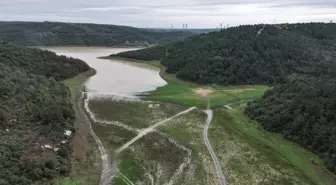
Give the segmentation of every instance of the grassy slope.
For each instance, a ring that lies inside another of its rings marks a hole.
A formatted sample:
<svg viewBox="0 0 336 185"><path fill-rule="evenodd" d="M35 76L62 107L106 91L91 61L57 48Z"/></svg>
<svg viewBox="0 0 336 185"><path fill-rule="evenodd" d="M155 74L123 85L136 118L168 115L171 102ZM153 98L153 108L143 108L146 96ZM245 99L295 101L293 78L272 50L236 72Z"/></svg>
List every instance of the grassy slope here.
<svg viewBox="0 0 336 185"><path fill-rule="evenodd" d="M297 170L302 172L314 182L315 184L328 185L336 184L335 177L332 173L327 172L322 175L318 173L318 169L313 167L312 161L317 163L323 167L323 163L317 156L306 150L298 146L294 143L283 138L281 135L268 132L262 129L262 127L257 122L249 120L246 116L243 115L243 110L246 106L242 106L235 109L229 110L226 112L234 119L229 123L225 124L226 129L231 131L236 134L239 135L251 144L255 146L260 151L272 157L281 159L286 162L294 166ZM282 160L278 162L281 164Z"/></svg>
<svg viewBox="0 0 336 185"><path fill-rule="evenodd" d="M289 185L320 184L311 182L306 176L299 165L290 161L291 155L286 156L286 151L281 152L270 148L267 142L274 143L273 147L290 144L289 146L294 145L275 135L268 133L270 135L265 136L255 130L256 134L260 134L263 138L262 142L247 135L244 131L245 127L236 123L236 118L222 108L215 108L215 116L209 131L209 135L214 148L228 177L230 184L234 185L247 184L269 184ZM192 150L192 161L195 166L190 171L194 173L185 173L180 184L186 185L187 184L199 185L208 184L216 184L215 180L216 178L212 161L204 144L202 133L206 116L200 109L174 119L159 128L162 131L174 137L184 145ZM148 105L152 103L129 102L106 100L108 101L96 100L90 102L90 109L97 114L95 115L100 119L119 121L127 125L140 128L144 128L159 121L159 117L166 118L179 111L185 109L181 106L173 107L177 105L165 104L161 103L159 108L150 109ZM172 152L174 147L162 146L169 152L164 152L165 156L160 155L160 159L156 157L148 157L149 154L154 155L158 153L162 153L160 147L154 143L160 138L153 138L153 135L147 135L145 140L141 140L133 144L130 149L124 151L117 158L119 170L134 183L138 181L143 181L146 177L147 171L156 174L155 168L150 167L155 158L155 163L166 164L162 162L168 159L171 165L179 162L173 162L173 159L178 156ZM115 126L106 124L94 124L94 129L99 136L106 147L110 149L112 155L114 150L134 137L135 133L130 132ZM299 154L292 154L298 156L292 160L299 158L305 161L309 162L311 157ZM115 180L116 185L126 184L119 175Z"/></svg>
<svg viewBox="0 0 336 185"><path fill-rule="evenodd" d="M83 126L83 119L77 108L77 105L81 106L80 98L83 89L83 85L86 80L91 76L95 74L95 72L92 68L92 70L85 72L62 82L68 87L71 92L72 102L76 111L76 123L75 121L76 133L72 142L73 150L72 172L69 178L59 179L55 181L54 185L87 185L98 184L100 177L100 166L99 164L100 156L98 148L95 146L95 142L93 138L88 133L86 126ZM74 147L75 144L79 147Z"/></svg>

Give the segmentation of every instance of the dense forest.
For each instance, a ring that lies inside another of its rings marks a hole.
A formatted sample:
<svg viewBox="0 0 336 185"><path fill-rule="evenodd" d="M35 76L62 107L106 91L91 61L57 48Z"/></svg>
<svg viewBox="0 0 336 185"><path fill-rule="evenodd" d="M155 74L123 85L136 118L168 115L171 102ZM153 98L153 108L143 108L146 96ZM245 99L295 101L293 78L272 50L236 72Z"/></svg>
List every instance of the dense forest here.
<svg viewBox="0 0 336 185"><path fill-rule="evenodd" d="M15 44L30 46L63 46L67 45L78 46L103 46L130 45L128 46L137 45L145 45L165 43L176 40L180 40L195 34L189 31L167 30L142 29L124 26L91 24L69 23L47 22L0 22L0 40L6 41Z"/></svg>
<svg viewBox="0 0 336 185"><path fill-rule="evenodd" d="M247 115L261 123L264 128L273 132L279 132L286 138L294 141L314 152L320 156L325 162L328 169L336 174L336 86L336 78L329 78L319 77L320 78L311 77L294 79L290 82L284 84L273 88L265 93L261 100L257 100L249 104L245 111Z"/></svg>
<svg viewBox="0 0 336 185"><path fill-rule="evenodd" d="M160 60L163 65L166 66L166 71L170 73L176 73L177 77L199 83L234 84L276 84L285 82L290 74L306 74L315 76L319 74L328 72L328 67L335 52L336 24L311 23L309 24L260 25L240 26L217 32L190 37L182 41L178 41L141 50L117 54L115 56L144 60Z"/></svg>
<svg viewBox="0 0 336 185"><path fill-rule="evenodd" d="M68 88L60 82L60 81L74 76L91 68L81 60L59 56L52 52L0 43L0 155L0 185L4 185L13 184L17 185L40 184L47 184L52 179L62 175L66 175L71 171L70 154L70 150L68 143L69 137L64 134L66 130L73 131L74 111L70 99L70 93Z"/></svg>

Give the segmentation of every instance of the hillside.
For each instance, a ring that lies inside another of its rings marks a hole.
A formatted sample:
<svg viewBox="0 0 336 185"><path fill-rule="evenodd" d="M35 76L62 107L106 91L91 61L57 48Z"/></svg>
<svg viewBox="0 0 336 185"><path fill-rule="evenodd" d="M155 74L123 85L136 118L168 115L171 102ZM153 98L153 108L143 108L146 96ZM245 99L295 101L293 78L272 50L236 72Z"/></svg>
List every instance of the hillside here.
<svg viewBox="0 0 336 185"><path fill-rule="evenodd" d="M322 73L328 73L328 67L332 61L335 54L335 42L336 36L335 32L336 28L336 24L311 23L309 24L275 25L264 25L242 26L232 28L217 32L190 37L184 40L137 51L133 51L114 55L115 56L143 60L160 60L165 67L168 73L174 73L179 78L203 84L212 83L227 85L228 84L276 84L285 82L290 74L306 74L315 76Z"/></svg>
<svg viewBox="0 0 336 185"><path fill-rule="evenodd" d="M75 46L114 46L123 45L127 46L138 45L144 45L165 43L176 40L180 40L195 34L194 33L186 31L155 30L147 29L141 29L125 26L107 25L91 24L69 23L47 22L0 22L0 40L7 41L16 44L30 46L66 46L70 45Z"/></svg>
<svg viewBox="0 0 336 185"><path fill-rule="evenodd" d="M335 78L331 79L319 78L300 78L274 88L266 92L262 99L250 103L245 111L248 116L261 123L264 128L270 131L280 133L286 138L295 142L319 155L325 162L328 169L336 174L336 148L335 144L336 136L336 82Z"/></svg>
<svg viewBox="0 0 336 185"><path fill-rule="evenodd" d="M71 170L70 155L70 149L68 145L68 141L70 137L65 135L65 130L73 131L74 111L70 99L70 93L68 88L60 82L60 81L74 76L91 68L81 60L59 56L52 52L45 51L0 43L0 132L0 185L17 184L17 185L38 184L48 184L49 180L62 175L67 175Z"/></svg>
<svg viewBox="0 0 336 185"><path fill-rule="evenodd" d="M174 73L180 78L200 83L215 83L224 85L231 84L269 84L276 85L273 89L266 91L262 98L249 103L245 111L246 115L260 123L262 127L269 131L282 134L285 138L293 141L315 153L325 162L326 166L331 172L336 173L336 150L335 146L336 132L336 101L335 97L336 77L336 52L335 48L336 34L336 24L310 23L308 24L278 25L277 26L267 25L242 26L204 35L191 37L185 40L157 46L141 50L122 53L113 56L143 60L159 60L166 68L167 72ZM311 164L316 164L313 160Z"/></svg>

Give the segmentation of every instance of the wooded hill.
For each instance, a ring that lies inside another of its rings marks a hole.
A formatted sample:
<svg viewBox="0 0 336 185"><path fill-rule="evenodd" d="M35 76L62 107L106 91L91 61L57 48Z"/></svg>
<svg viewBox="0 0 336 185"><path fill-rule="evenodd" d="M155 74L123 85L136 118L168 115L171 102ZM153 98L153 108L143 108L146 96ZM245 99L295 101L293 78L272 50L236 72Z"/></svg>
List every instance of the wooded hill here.
<svg viewBox="0 0 336 185"><path fill-rule="evenodd" d="M74 76L91 68L81 60L59 56L52 52L0 43L0 155L0 185L5 185L14 184L18 185L37 184L48 184L49 180L62 175L66 175L71 171L70 154L70 150L68 144L69 138L64 135L65 130L74 131L73 124L75 116L70 99L70 93L68 88L60 82L60 81ZM62 140L68 141L62 144Z"/></svg>
<svg viewBox="0 0 336 185"><path fill-rule="evenodd" d="M14 44L30 46L109 46L114 46L123 45L127 46L138 45L144 45L165 43L176 40L180 40L193 35L194 33L187 31L156 30L146 29L142 29L124 26L92 24L70 23L48 22L0 22L0 40L7 41Z"/></svg>
<svg viewBox="0 0 336 185"><path fill-rule="evenodd" d="M242 26L208 34L192 37L185 40L141 50L116 54L115 56L144 60L160 60L167 68L167 72L174 73L180 78L200 83L235 84L268 84L277 85L272 89L267 91L261 99L250 103L245 111L249 117L258 121L267 130L280 133L286 138L295 142L319 155L330 171L336 173L336 48L336 24L309 23L303 24L266 25Z"/></svg>
<svg viewBox="0 0 336 185"><path fill-rule="evenodd" d="M240 26L218 32L214 32L191 37L184 40L137 51L133 51L117 54L115 56L144 60L160 60L165 67L168 73L176 73L177 77L199 83L234 84L276 84L285 82L288 76L295 73L302 74L307 74L315 76L322 73L328 73L328 67L335 52L334 48L336 35L336 24L310 23L312 24L266 25Z"/></svg>
<svg viewBox="0 0 336 185"><path fill-rule="evenodd" d="M286 138L295 142L319 155L324 161L328 169L336 174L336 86L336 78L306 77L308 78L299 78L292 81L276 87L274 89L267 91L261 99L248 104L247 108L245 111L248 116L261 123L264 128L270 131L280 133Z"/></svg>

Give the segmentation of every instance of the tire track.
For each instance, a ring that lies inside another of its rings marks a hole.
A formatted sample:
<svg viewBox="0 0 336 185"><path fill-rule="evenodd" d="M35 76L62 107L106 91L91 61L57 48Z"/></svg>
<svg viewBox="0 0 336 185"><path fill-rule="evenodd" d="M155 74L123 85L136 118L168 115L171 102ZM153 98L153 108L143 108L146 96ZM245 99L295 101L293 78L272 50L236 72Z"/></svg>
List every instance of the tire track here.
<svg viewBox="0 0 336 185"><path fill-rule="evenodd" d="M203 138L206 146L210 154L215 166L218 178L218 184L221 185L227 185L225 177L221 168L220 162L219 162L217 157L214 151L208 138L208 130L213 117L213 111L208 109L204 112L207 114L207 118L203 132Z"/></svg>

